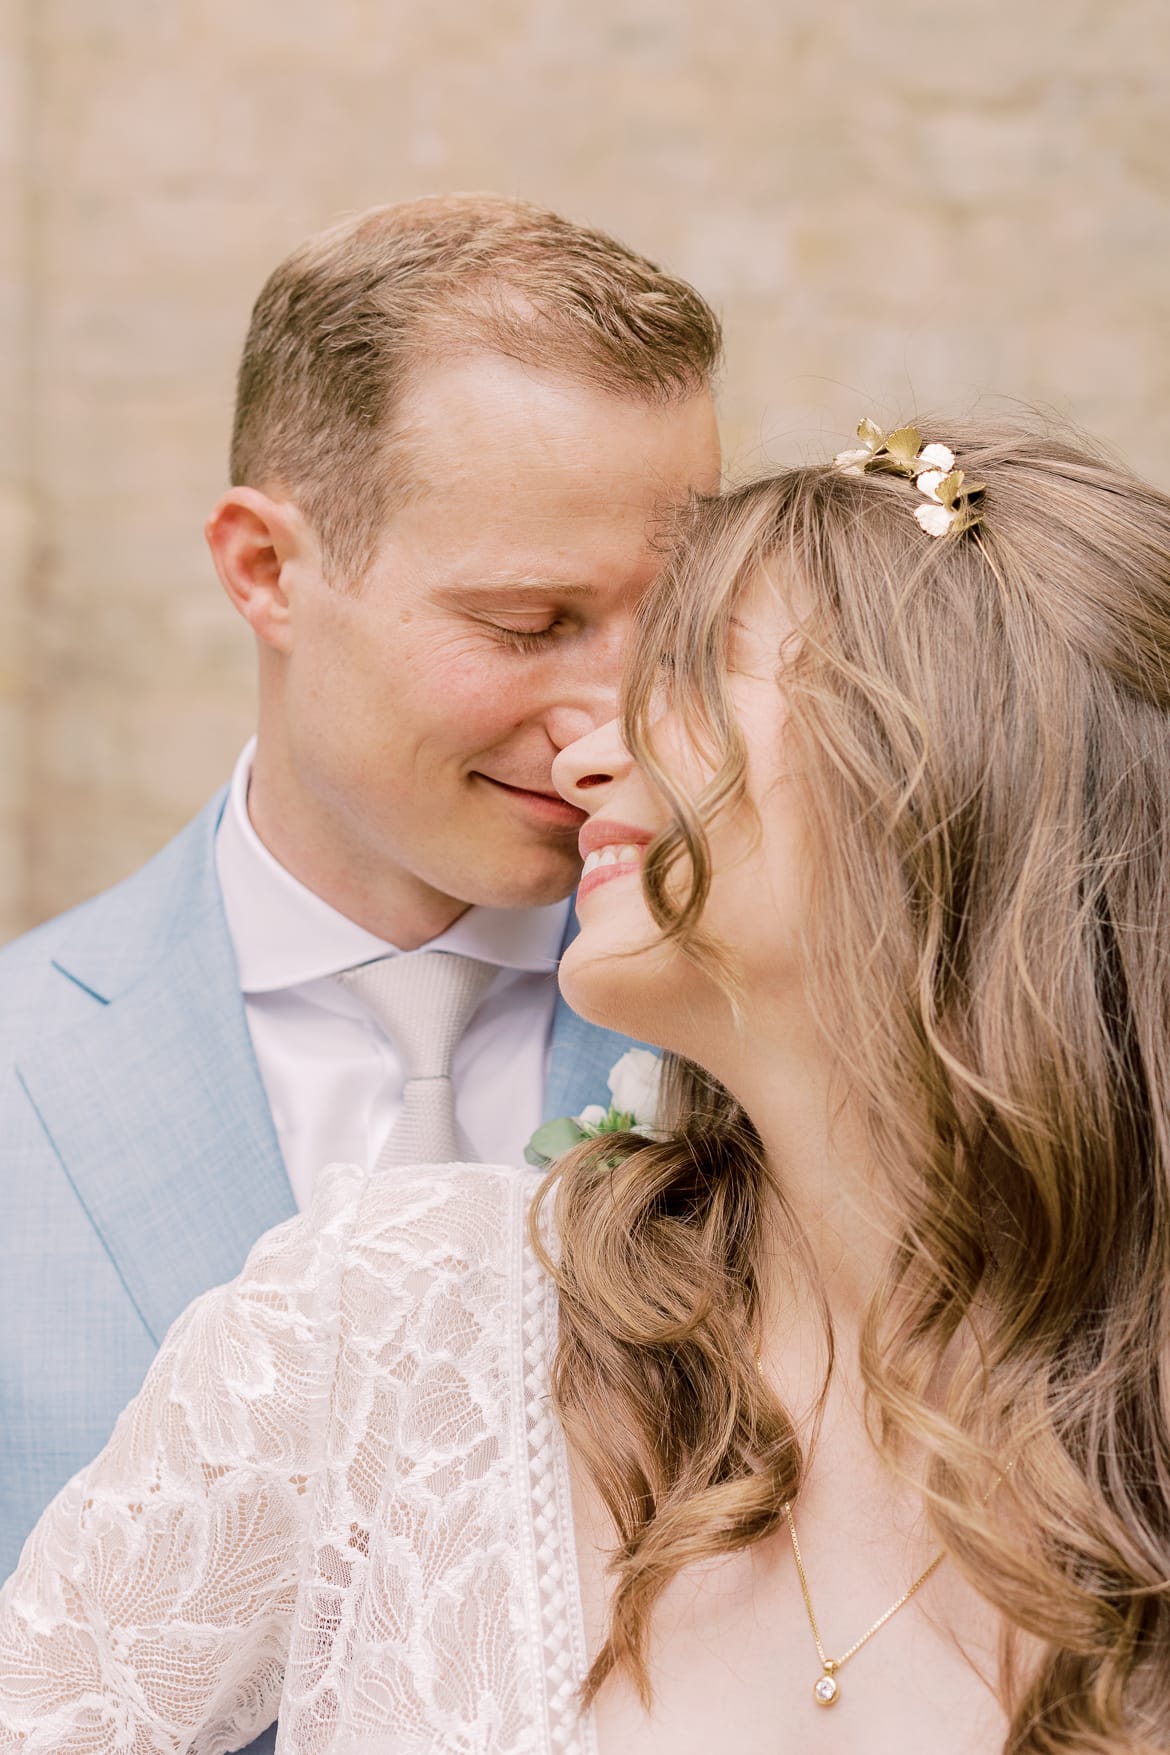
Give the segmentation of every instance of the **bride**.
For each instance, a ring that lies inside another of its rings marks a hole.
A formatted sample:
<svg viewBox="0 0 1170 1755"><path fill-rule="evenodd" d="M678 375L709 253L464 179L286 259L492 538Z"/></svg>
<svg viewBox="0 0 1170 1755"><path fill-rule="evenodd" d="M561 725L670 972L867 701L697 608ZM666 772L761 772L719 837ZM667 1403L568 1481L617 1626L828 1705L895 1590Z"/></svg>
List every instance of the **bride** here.
<svg viewBox="0 0 1170 1755"><path fill-rule="evenodd" d="M327 1173L312 1211L262 1238L239 1279L186 1311L102 1455L48 1508L0 1600L0 1748L30 1755L236 1749L279 1715L282 1755L458 1751L507 1755L892 1754L1170 1751L1170 500L1063 438L1004 429L882 432L863 422L858 450L703 503L642 615L622 719L561 753L556 783L590 814L578 936L561 968L565 994L583 1014L669 1049L669 1132L598 1135L557 1162L541 1187L527 1170L477 1165Z"/></svg>

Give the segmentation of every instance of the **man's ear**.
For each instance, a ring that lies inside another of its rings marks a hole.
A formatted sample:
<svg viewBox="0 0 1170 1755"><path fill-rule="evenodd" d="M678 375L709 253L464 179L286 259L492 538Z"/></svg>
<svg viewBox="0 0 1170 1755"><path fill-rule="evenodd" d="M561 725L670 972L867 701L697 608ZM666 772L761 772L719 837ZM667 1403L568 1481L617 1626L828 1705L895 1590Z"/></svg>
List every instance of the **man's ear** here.
<svg viewBox="0 0 1170 1755"><path fill-rule="evenodd" d="M205 535L216 570L229 599L260 640L279 653L288 652L291 642L290 587L300 566L313 561L316 546L311 530L295 505L242 485L225 492L206 519Z"/></svg>

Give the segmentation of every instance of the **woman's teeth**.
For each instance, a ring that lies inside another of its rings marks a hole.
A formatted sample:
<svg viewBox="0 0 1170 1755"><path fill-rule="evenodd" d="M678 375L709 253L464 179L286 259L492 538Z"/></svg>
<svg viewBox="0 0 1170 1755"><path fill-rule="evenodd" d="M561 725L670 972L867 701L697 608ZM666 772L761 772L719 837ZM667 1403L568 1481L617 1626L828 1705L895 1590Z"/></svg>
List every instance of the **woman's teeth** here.
<svg viewBox="0 0 1170 1755"><path fill-rule="evenodd" d="M582 873L583 877L600 868L617 864L638 864L642 851L639 846L631 844L607 846L589 853L584 860Z"/></svg>

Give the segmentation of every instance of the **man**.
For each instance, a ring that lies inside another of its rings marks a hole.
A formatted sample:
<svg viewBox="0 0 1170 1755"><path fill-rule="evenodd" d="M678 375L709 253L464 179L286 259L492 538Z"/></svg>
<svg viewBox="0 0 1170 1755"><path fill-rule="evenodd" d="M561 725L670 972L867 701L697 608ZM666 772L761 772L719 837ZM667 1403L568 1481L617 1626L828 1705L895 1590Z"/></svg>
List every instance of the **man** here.
<svg viewBox="0 0 1170 1755"><path fill-rule="evenodd" d="M170 1323L195 1294L236 1274L256 1236L303 1204L327 1160L391 1161L415 1095L450 1072L456 1108L443 1137L468 1158L518 1163L540 1119L606 1100L605 1076L627 1044L576 1019L557 1003L554 968L567 933L581 815L554 794L550 763L564 745L612 714L628 620L659 563L663 518L692 491L716 487L719 455L709 382L719 353L718 323L696 293L601 235L498 197L455 197L375 210L308 242L274 273L258 300L241 367L229 489L207 519L207 538L222 585L257 637L260 722L230 784L173 843L125 883L9 946L0 956L0 1577L47 1500L103 1443ZM411 1025L432 975L385 1010L380 982L390 968L472 972L450 1064L428 1073L392 1018L395 1003Z"/></svg>

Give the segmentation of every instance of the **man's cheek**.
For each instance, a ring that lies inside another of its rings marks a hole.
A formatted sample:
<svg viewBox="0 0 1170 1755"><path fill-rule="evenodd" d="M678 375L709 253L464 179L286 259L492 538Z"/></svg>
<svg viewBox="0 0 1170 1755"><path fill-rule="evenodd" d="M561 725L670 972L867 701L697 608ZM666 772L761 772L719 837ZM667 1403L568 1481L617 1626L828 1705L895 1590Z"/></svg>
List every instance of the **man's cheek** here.
<svg viewBox="0 0 1170 1755"><path fill-rule="evenodd" d="M465 742L494 744L530 717L537 693L533 679L521 662L503 663L493 655L480 656L475 662L455 665L435 674L432 680L432 696L438 718Z"/></svg>

